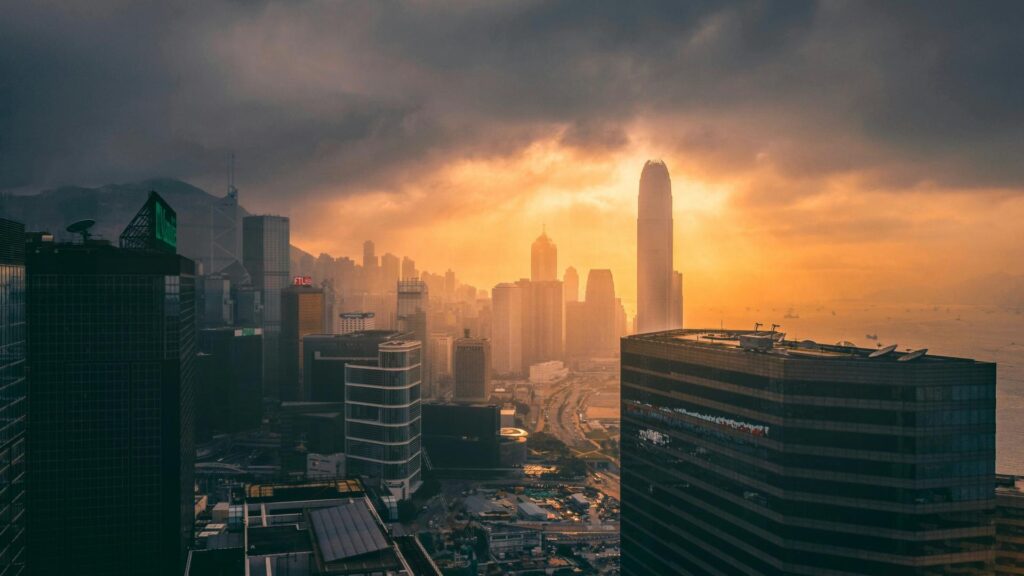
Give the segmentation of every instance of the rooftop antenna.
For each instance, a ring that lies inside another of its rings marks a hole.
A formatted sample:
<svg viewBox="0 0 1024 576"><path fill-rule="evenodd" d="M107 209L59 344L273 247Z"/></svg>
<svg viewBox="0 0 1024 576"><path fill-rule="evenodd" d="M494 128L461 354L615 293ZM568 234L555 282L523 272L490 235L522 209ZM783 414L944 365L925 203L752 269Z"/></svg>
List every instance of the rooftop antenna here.
<svg viewBox="0 0 1024 576"><path fill-rule="evenodd" d="M754 332L756 333L758 332L760 327L764 325L763 324L759 322L755 322L754 327Z"/></svg>
<svg viewBox="0 0 1024 576"><path fill-rule="evenodd" d="M237 199L238 195L238 190L235 185L235 155L232 151L230 155L228 171L228 190L227 194L229 198Z"/></svg>
<svg viewBox="0 0 1024 576"><path fill-rule="evenodd" d="M777 329L781 327L782 326L774 323L772 324L771 325L771 331L773 334L775 333Z"/></svg>

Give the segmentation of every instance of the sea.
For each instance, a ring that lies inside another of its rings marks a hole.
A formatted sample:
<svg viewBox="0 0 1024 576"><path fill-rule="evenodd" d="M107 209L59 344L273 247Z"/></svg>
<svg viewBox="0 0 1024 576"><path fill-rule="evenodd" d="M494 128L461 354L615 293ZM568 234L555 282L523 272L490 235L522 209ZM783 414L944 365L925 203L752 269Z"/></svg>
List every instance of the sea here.
<svg viewBox="0 0 1024 576"><path fill-rule="evenodd" d="M997 363L997 472L1024 475L1024 310L1004 307L925 304L869 304L842 302L808 306L747 308L728 310L695 307L686 311L685 326L695 328L753 329L755 322L761 322L766 330L773 322L782 326L778 329L787 334L787 339L807 339L830 344L846 340L862 347L897 344L900 350L927 348L931 354L965 357Z"/></svg>

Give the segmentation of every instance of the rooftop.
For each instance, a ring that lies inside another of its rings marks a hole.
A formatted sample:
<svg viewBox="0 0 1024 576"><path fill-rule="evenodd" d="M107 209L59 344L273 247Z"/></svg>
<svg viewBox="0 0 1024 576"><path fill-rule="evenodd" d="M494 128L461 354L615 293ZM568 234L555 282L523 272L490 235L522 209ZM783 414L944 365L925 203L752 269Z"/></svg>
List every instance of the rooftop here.
<svg viewBox="0 0 1024 576"><path fill-rule="evenodd" d="M627 340L658 343L684 347L740 351L790 359L843 360L858 360L868 362L890 363L925 362L976 362L971 359L934 355L930 355L926 349L899 351L895 345L875 349L858 347L849 342L826 344L808 340L788 340L785 333L760 330L681 329L628 336Z"/></svg>

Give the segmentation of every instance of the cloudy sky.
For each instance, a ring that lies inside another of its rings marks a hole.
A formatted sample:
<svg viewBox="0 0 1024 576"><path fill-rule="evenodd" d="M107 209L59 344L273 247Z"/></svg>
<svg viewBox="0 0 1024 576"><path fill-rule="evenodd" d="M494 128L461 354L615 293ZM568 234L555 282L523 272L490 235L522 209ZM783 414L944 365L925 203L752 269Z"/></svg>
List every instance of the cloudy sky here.
<svg viewBox="0 0 1024 576"><path fill-rule="evenodd" d="M688 302L780 302L859 297L890 285L913 289L996 272L1024 273L1024 4L1017 2L539 2L383 2L311 1L76 2L0 0L0 190L23 193L66 184L94 185L170 176L222 193L226 158L236 152L242 201L250 210L291 216L294 243L310 252L356 255L363 238L376 239L378 250L410 255L428 270L456 269L462 278L482 287L528 275L529 243L544 225L560 247L559 267L613 268L618 292L631 303L635 289L636 184L645 158L664 158L674 179L677 266L686 274Z"/></svg>

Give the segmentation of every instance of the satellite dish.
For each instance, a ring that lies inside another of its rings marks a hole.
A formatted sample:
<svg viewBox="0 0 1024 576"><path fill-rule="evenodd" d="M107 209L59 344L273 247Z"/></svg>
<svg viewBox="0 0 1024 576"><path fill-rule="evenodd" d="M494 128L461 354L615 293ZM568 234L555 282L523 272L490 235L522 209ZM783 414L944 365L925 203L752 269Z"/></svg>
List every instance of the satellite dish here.
<svg viewBox="0 0 1024 576"><path fill-rule="evenodd" d="M918 358L922 357L927 354L928 350L926 349L919 349L904 355L897 360L901 362L906 362L914 360Z"/></svg>
<svg viewBox="0 0 1024 576"><path fill-rule="evenodd" d="M881 348L872 352L868 355L868 358L878 358L889 354L896 350L898 344L893 344L882 348Z"/></svg>
<svg viewBox="0 0 1024 576"><path fill-rule="evenodd" d="M85 219L73 223L66 228L67 232L81 235L84 243L91 235L90 230L96 223L95 220L89 219Z"/></svg>
<svg viewBox="0 0 1024 576"><path fill-rule="evenodd" d="M804 349L817 349L819 346L815 341L807 339L802 341L798 343L798 347Z"/></svg>

